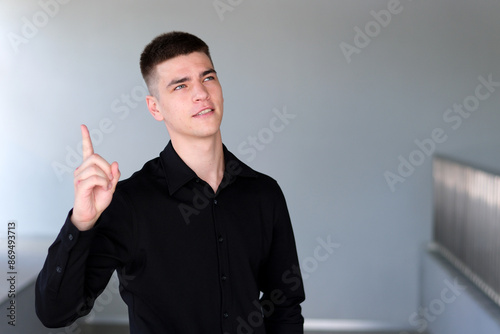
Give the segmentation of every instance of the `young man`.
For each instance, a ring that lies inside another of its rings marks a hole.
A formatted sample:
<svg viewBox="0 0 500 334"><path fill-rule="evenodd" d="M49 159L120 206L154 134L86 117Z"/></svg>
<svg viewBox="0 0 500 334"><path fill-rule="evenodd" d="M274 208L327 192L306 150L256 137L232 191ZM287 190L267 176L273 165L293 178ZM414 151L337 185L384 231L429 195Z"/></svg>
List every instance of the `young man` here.
<svg viewBox="0 0 500 334"><path fill-rule="evenodd" d="M223 112L223 94L207 45L197 37L180 31L157 36L144 50L141 57L141 70L151 95L146 100L148 108L154 118L165 123L171 140L159 157L146 163L143 168L128 179L118 182L120 175L117 162L110 164L94 152L88 130L82 125L84 162L74 172L75 201L38 277L36 291L36 308L38 316L47 327L64 327L90 311L95 299L104 289L114 271L119 275L121 296L129 308L130 333L216 334L243 333L291 334L304 333L300 303L305 299L292 229L284 197L278 185L272 178L252 170L226 149L222 142L220 128Z"/></svg>

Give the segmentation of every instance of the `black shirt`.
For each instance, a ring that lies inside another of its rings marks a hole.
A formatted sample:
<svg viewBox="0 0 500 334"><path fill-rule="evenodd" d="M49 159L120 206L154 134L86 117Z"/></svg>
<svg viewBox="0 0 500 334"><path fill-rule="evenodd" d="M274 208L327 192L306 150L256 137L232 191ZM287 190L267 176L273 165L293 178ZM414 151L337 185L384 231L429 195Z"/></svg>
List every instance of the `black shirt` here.
<svg viewBox="0 0 500 334"><path fill-rule="evenodd" d="M39 317L47 327L63 327L89 312L96 298L106 286L112 273L116 270L120 281L120 293L129 310L130 330L132 334L164 333L183 334L208 333L235 334L240 333L303 334L303 321L300 304L305 298L291 223L283 194L275 180L250 168L239 160L224 147L225 171L223 179L216 193L185 164L169 143L159 157L148 162L128 179L119 182L111 203L91 230L81 232L70 222L71 211L54 244L50 247L47 259L37 280L36 295L36 309Z"/></svg>

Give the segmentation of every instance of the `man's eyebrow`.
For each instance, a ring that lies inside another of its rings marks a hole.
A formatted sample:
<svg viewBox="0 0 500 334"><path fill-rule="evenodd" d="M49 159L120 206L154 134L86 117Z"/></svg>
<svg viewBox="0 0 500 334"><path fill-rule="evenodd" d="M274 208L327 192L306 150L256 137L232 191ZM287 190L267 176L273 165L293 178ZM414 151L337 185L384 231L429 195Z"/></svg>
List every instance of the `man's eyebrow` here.
<svg viewBox="0 0 500 334"><path fill-rule="evenodd" d="M180 84L191 80L191 78L189 77L184 77L182 78L174 79L168 83L167 87L171 87L169 86ZM200 78L212 73L216 74L217 72L213 69L211 68L204 71L200 74Z"/></svg>
<svg viewBox="0 0 500 334"><path fill-rule="evenodd" d="M186 82L190 80L190 78L188 77L182 77L184 78L174 79L169 83L168 83L167 87L171 87L170 86Z"/></svg>
<svg viewBox="0 0 500 334"><path fill-rule="evenodd" d="M200 77L203 77L209 74L213 74L212 73L216 74L217 72L212 68L210 69L209 69L201 73Z"/></svg>

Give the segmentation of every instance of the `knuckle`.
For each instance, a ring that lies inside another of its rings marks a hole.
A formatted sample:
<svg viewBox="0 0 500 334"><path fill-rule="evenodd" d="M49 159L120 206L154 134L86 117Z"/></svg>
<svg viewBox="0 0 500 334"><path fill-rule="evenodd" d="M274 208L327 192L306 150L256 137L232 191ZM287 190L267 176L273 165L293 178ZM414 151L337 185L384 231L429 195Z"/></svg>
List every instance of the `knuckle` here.
<svg viewBox="0 0 500 334"><path fill-rule="evenodd" d="M95 184L99 183L100 179L100 177L96 175L92 175L90 178L90 180L93 181L91 182Z"/></svg>
<svg viewBox="0 0 500 334"><path fill-rule="evenodd" d="M98 172L98 170L96 166L94 165L92 165L88 167L88 171L92 174L97 174Z"/></svg>

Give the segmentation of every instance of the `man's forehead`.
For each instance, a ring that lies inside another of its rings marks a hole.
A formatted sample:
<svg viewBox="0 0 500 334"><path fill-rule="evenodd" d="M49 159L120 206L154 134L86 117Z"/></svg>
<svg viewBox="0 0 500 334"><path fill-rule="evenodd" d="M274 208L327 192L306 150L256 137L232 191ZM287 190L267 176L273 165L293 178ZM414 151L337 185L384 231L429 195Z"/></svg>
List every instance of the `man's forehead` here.
<svg viewBox="0 0 500 334"><path fill-rule="evenodd" d="M156 68L157 73L163 76L174 77L180 75L185 75L200 72L206 71L208 69L213 69L213 65L210 59L206 54L199 52L195 52L187 55L180 55L162 62L157 65Z"/></svg>

